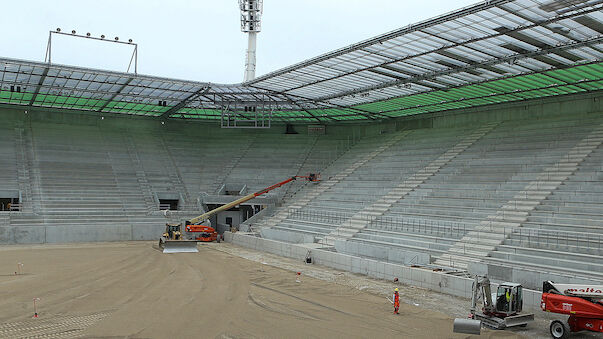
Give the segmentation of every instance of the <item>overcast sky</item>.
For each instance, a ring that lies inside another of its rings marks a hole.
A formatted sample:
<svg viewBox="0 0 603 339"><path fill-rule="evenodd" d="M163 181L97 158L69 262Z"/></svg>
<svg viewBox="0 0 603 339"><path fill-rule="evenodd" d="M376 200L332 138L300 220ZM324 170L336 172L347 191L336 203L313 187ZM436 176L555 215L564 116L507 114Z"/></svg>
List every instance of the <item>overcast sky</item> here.
<svg viewBox="0 0 603 339"><path fill-rule="evenodd" d="M219 83L236 83L242 81L247 38L240 30L238 0L52 0L31 0L27 1L2 1L2 32L0 36L0 56L43 62L49 31L59 27L66 33L74 29L79 33L90 32L94 37L104 34L111 39L118 35L122 41L131 38L139 44L138 72L142 74ZM265 0L262 21L262 32L258 34L257 76L374 36L473 4L475 0L322 0ZM126 70L132 50L131 46L53 35L52 61L57 63L121 71Z"/></svg>

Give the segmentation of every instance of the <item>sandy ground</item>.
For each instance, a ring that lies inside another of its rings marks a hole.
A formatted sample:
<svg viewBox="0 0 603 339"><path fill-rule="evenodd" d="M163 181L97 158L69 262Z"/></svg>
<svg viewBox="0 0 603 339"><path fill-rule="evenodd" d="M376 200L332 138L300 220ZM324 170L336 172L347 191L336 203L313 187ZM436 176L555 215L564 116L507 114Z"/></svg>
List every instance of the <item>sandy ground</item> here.
<svg viewBox="0 0 603 339"><path fill-rule="evenodd" d="M402 302L415 306L444 313L452 317L467 318L470 301L469 299L457 297L432 291L422 288L398 284L388 281L370 278L364 275L351 273L317 265L307 265L296 260L290 259L229 244L220 244L212 243L202 245L253 261L295 272L302 271L304 275L332 283L367 292L385 297L390 295L393 287L399 287ZM523 313L535 313L535 321L531 323L525 328L515 328L511 331L520 336L539 339L550 339L549 329L550 321L554 319L564 319L563 315L542 312L539 308L533 309L526 308ZM571 335L571 339L603 338L599 333L582 331Z"/></svg>
<svg viewBox="0 0 603 339"><path fill-rule="evenodd" d="M280 338L473 338L466 335L452 334L452 317L441 312L403 303L400 315L393 315L391 304L382 295L302 273L302 283L296 283L296 274L289 270L227 253L231 252L251 253L227 244L202 245L198 254L162 254L149 242L22 246L3 246L0 250L0 338L38 337L43 338ZM515 338L519 335L509 332L483 330L482 338ZM33 319L33 298L39 298L39 318ZM15 275L18 262L24 263L22 275ZM413 289L401 286L403 296L411 293Z"/></svg>

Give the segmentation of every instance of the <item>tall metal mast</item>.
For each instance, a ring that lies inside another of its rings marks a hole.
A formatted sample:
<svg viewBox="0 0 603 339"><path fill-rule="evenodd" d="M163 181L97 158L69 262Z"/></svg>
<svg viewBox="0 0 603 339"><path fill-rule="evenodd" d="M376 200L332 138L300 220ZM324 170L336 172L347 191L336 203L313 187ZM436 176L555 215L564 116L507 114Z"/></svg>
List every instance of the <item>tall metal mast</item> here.
<svg viewBox="0 0 603 339"><path fill-rule="evenodd" d="M241 31L248 34L248 47L246 57L244 81L250 81L255 78L256 62L256 41L257 35L261 30L261 17L263 5L263 0L239 0L241 15Z"/></svg>

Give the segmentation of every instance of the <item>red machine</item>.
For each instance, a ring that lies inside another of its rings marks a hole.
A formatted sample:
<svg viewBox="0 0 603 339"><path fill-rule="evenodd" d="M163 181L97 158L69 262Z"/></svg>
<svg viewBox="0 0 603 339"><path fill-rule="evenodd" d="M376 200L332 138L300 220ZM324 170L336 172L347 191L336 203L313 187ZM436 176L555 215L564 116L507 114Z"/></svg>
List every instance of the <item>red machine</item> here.
<svg viewBox="0 0 603 339"><path fill-rule="evenodd" d="M215 241L220 237L213 227L201 224L210 218L209 217L217 213L231 208L273 190L299 178L303 178L311 182L316 182L320 181L320 174L311 173L306 176L294 176L283 181L263 189L254 193L252 193L234 201L207 212L199 216L185 222L185 228L187 232L200 233L199 235L195 237L195 240L205 242L210 242Z"/></svg>
<svg viewBox="0 0 603 339"><path fill-rule="evenodd" d="M196 233L201 233L193 239L203 242L209 242L216 241L218 237L218 234L215 229L209 226L203 225L196 225L187 223L185 228L187 232Z"/></svg>
<svg viewBox="0 0 603 339"><path fill-rule="evenodd" d="M566 323L560 320L553 320L550 325L550 333L553 338L568 338L571 332L576 332L584 330L595 332L603 332L603 286L599 285L565 284L557 284L546 280L543 284L543 292L541 302L542 311L570 315Z"/></svg>

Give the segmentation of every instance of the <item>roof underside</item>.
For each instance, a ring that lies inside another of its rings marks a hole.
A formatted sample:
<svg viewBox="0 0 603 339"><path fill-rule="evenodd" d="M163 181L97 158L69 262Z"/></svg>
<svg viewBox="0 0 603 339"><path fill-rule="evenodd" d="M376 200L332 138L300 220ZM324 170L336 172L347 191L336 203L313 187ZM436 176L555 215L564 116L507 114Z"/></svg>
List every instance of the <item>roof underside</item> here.
<svg viewBox="0 0 603 339"><path fill-rule="evenodd" d="M265 75L243 84L225 85L179 80L10 59L0 59L0 103L17 105L184 119L220 119L223 114L234 114L242 118L256 114L245 111L252 107L255 112L271 113L274 121L330 122L352 120L373 120L544 97L599 90L603 89L603 0L582 1L578 0L493 0L484 2L367 40Z"/></svg>

